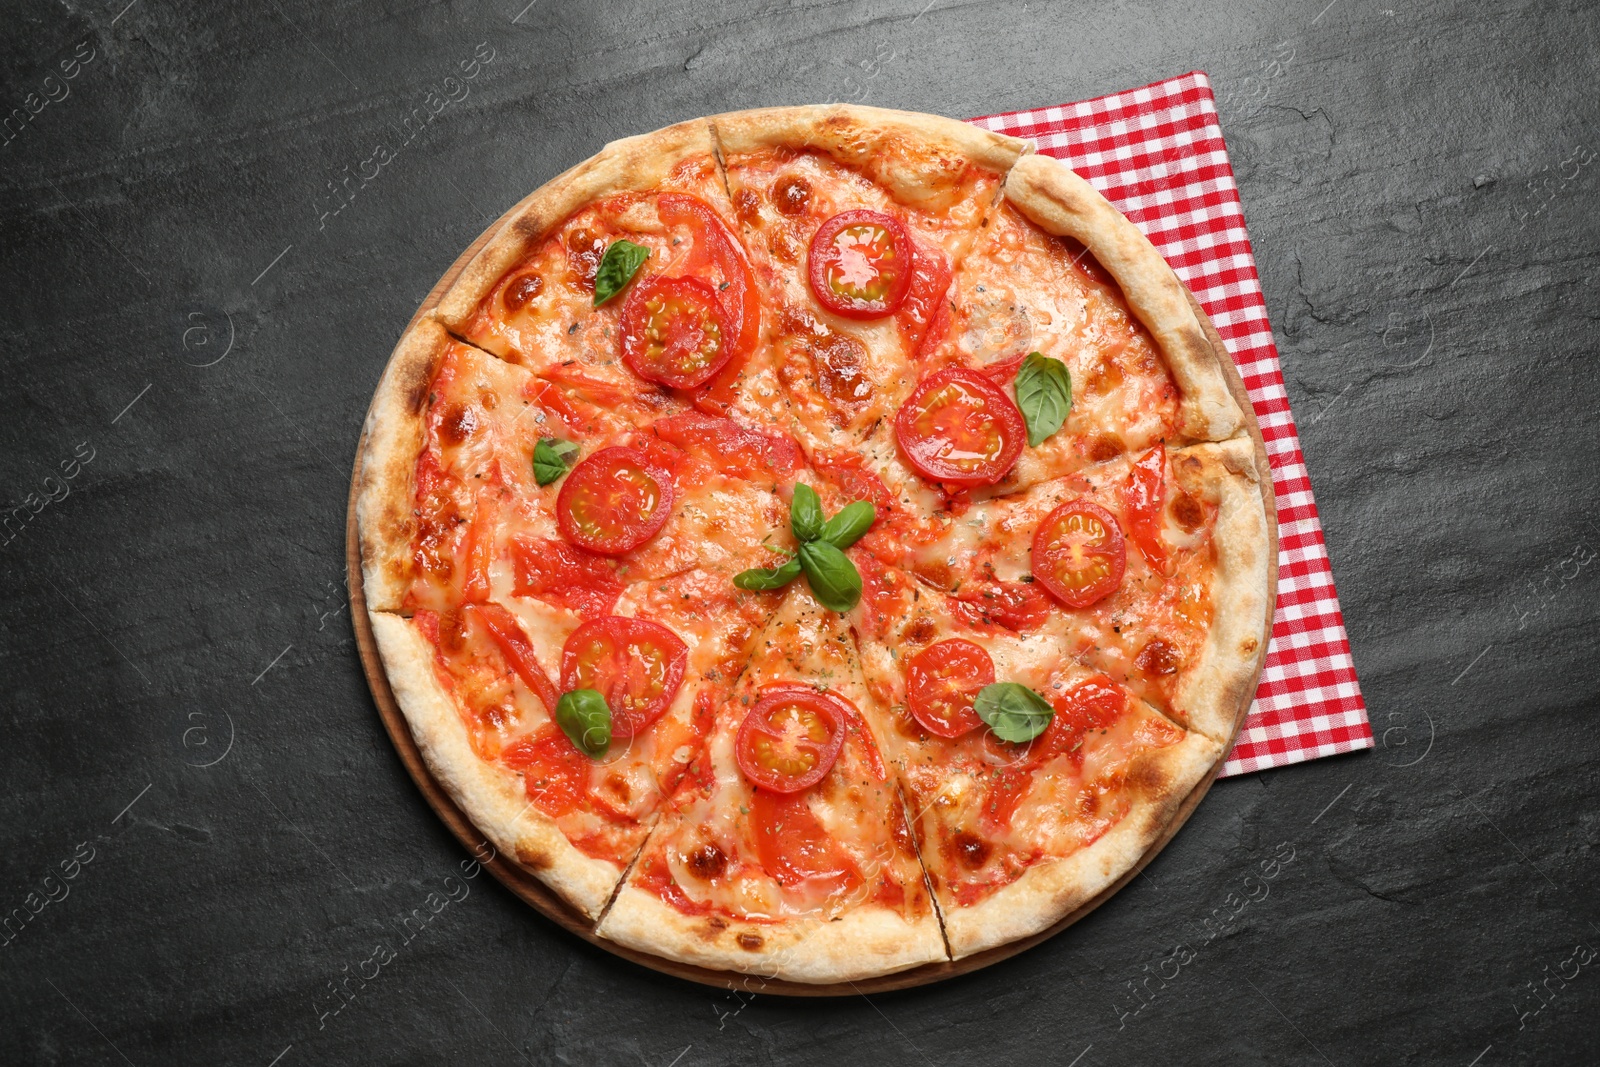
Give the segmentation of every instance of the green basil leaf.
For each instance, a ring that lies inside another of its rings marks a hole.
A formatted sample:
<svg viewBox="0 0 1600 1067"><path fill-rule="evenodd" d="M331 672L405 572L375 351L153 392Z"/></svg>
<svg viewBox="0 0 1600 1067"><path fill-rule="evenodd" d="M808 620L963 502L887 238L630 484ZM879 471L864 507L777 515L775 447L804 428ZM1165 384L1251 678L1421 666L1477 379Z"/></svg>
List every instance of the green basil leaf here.
<svg viewBox="0 0 1600 1067"><path fill-rule="evenodd" d="M1036 692L1018 683L1002 682L985 686L975 699L974 709L979 717L1000 740L1019 743L1030 741L1045 730L1055 712L1050 704Z"/></svg>
<svg viewBox="0 0 1600 1067"><path fill-rule="evenodd" d="M862 580L855 566L842 551L826 541L819 540L801 544L798 557L814 596L826 608L839 613L847 612L857 604L862 592Z"/></svg>
<svg viewBox="0 0 1600 1067"><path fill-rule="evenodd" d="M843 508L825 523L821 530L820 539L842 550L853 544L869 530L875 520L876 514L874 506L869 501L856 501Z"/></svg>
<svg viewBox="0 0 1600 1067"><path fill-rule="evenodd" d="M793 490L790 512L790 525L795 537L803 543L816 540L820 536L824 523L824 515L820 500L816 492L809 486L802 483L796 483Z"/></svg>
<svg viewBox="0 0 1600 1067"><path fill-rule="evenodd" d="M577 748L593 759L606 754L611 738L611 714L604 698L598 691L591 689L576 689L563 694L559 699L555 714L556 722Z"/></svg>
<svg viewBox="0 0 1600 1067"><path fill-rule="evenodd" d="M593 306L599 307L624 289L651 253L648 248L620 238L607 247L595 275Z"/></svg>
<svg viewBox="0 0 1600 1067"><path fill-rule="evenodd" d="M776 568L760 568L745 570L736 575L733 580L736 587L749 591L765 591L779 588L787 584L800 574L802 567L797 558L792 558Z"/></svg>
<svg viewBox="0 0 1600 1067"><path fill-rule="evenodd" d="M563 476L571 467L579 452L577 443L553 438L541 438L536 445L532 456L534 475L539 486L547 485Z"/></svg>
<svg viewBox="0 0 1600 1067"><path fill-rule="evenodd" d="M1029 446L1036 447L1062 427L1070 411L1072 398L1070 373L1064 362L1033 352L1028 355L1018 370L1014 386L1018 406L1026 421Z"/></svg>

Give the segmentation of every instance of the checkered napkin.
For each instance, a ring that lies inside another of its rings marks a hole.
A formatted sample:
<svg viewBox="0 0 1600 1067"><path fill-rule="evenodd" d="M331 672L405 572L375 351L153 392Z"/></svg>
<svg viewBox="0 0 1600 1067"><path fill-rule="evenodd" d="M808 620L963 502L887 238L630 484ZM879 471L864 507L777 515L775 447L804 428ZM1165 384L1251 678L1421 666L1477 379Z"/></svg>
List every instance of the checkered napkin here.
<svg viewBox="0 0 1600 1067"><path fill-rule="evenodd" d="M976 118L978 126L1032 141L1040 152L1063 160L1093 185L1145 233L1203 305L1237 364L1264 435L1276 493L1280 540L1278 592L1272 636L1260 685L1241 735L1221 774L1227 777L1374 746L1354 668L1309 480L1285 388L1241 207L1207 75L1198 71L1140 88L1079 103Z"/></svg>

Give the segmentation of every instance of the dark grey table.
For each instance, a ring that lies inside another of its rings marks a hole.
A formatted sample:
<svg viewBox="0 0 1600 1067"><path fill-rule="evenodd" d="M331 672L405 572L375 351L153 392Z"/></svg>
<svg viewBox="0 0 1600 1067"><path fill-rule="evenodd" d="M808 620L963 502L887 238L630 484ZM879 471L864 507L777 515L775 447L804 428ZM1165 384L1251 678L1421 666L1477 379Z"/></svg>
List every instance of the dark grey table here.
<svg viewBox="0 0 1600 1067"><path fill-rule="evenodd" d="M3 709L0 816L0 1061L9 1064L607 1063L686 1067L708 1064L1591 1064L1600 1061L1600 864L1597 385L1600 16L1592 4L1460 6L1388 0L1235 4L869 3L680 3L210 4L96 0L86 5L10 4L5 20L0 242L5 360L0 445ZM356 659L341 574L346 491L360 419L398 331L443 269L503 208L609 139L726 108L843 99L965 116L1095 96L1201 67L1213 75L1379 749L1221 783L1145 877L1063 937L975 976L902 994L806 1003L719 993L629 966L563 933L485 877L448 883L465 857L419 797L381 729Z"/></svg>

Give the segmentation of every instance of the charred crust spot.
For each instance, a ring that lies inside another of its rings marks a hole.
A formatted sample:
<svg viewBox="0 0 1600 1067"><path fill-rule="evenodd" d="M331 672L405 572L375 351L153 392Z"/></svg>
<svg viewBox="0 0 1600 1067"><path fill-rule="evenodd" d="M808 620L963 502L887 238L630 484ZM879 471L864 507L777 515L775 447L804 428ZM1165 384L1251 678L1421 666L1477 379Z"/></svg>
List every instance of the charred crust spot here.
<svg viewBox="0 0 1600 1067"><path fill-rule="evenodd" d="M1170 777L1159 761L1152 759L1140 759L1135 761L1126 776L1126 785L1136 793L1156 800L1166 795L1170 787Z"/></svg>
<svg viewBox="0 0 1600 1067"><path fill-rule="evenodd" d="M543 278L539 274L528 272L515 277L505 285L501 300L507 309L514 312L522 309L541 294L544 286Z"/></svg>
<svg viewBox="0 0 1600 1067"><path fill-rule="evenodd" d="M971 870L979 870L988 859L992 846L981 838L967 831L958 831L950 841L956 856L963 865Z"/></svg>
<svg viewBox="0 0 1600 1067"><path fill-rule="evenodd" d="M440 614L438 618L438 630L440 646L446 651L452 653L460 653L466 646L467 641L466 624L460 609L451 609Z"/></svg>
<svg viewBox="0 0 1600 1067"><path fill-rule="evenodd" d="M1105 462L1120 456L1124 450L1123 442L1117 435L1108 433L1096 434L1088 441L1086 453L1088 458L1093 462Z"/></svg>
<svg viewBox="0 0 1600 1067"><path fill-rule="evenodd" d="M1253 654L1258 649L1259 645L1258 641L1254 637L1250 637L1241 642L1240 646L1241 652L1247 655Z"/></svg>
<svg viewBox="0 0 1600 1067"><path fill-rule="evenodd" d="M543 236L547 228L545 222L535 214L524 214L511 221L510 227L512 234L523 241L530 242L536 241Z"/></svg>
<svg viewBox="0 0 1600 1067"><path fill-rule="evenodd" d="M691 851L685 859L689 868L698 878L708 881L721 877L726 870L727 858L719 847L713 843L707 843Z"/></svg>
<svg viewBox="0 0 1600 1067"><path fill-rule="evenodd" d="M1204 509L1198 500L1187 492L1183 492L1173 501L1172 510L1174 518L1186 532L1194 532L1204 524Z"/></svg>
<svg viewBox="0 0 1600 1067"><path fill-rule="evenodd" d="M565 237L565 246L569 265L580 288L586 291L593 291L596 275L606 247L605 241L585 227L580 226L570 231Z"/></svg>
<svg viewBox="0 0 1600 1067"><path fill-rule="evenodd" d="M531 870L544 870L553 866L553 856L541 849L520 843L515 850L515 856L519 864Z"/></svg>
<svg viewBox="0 0 1600 1067"><path fill-rule="evenodd" d="M763 939L759 934L752 932L739 933L736 939L739 946L744 949L752 952L759 951L764 945Z"/></svg>
<svg viewBox="0 0 1600 1067"><path fill-rule="evenodd" d="M775 184L772 193L772 198L775 208L783 215L792 217L799 215L805 211L810 201L812 193L810 185L804 178L796 176L785 176Z"/></svg>
<svg viewBox="0 0 1600 1067"><path fill-rule="evenodd" d="M439 433L441 440L450 445L459 445L478 428L479 422L475 409L462 403L448 409L444 412L439 425Z"/></svg>
<svg viewBox="0 0 1600 1067"><path fill-rule="evenodd" d="M1157 675L1170 675L1178 670L1181 659L1178 649L1170 643L1160 638L1155 638L1148 642L1138 654L1135 660L1135 665L1147 673Z"/></svg>
<svg viewBox="0 0 1600 1067"><path fill-rule="evenodd" d="M734 196L734 204L736 216L743 222L747 224L753 224L759 219L760 201L756 193L747 189L742 189Z"/></svg>

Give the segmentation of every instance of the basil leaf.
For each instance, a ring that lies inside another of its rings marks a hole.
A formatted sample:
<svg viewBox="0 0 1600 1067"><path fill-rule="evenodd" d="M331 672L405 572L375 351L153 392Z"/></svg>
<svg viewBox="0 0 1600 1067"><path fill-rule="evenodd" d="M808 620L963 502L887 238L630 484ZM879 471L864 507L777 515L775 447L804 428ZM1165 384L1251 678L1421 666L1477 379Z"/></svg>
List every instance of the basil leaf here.
<svg viewBox="0 0 1600 1067"><path fill-rule="evenodd" d="M847 612L858 603L862 590L861 578L854 564L835 545L819 540L801 544L798 557L815 598L827 609L840 613Z"/></svg>
<svg viewBox="0 0 1600 1067"><path fill-rule="evenodd" d="M1070 372L1064 363L1032 351L1019 368L1014 385L1017 402L1026 422L1029 446L1036 447L1062 427L1070 411L1072 398Z"/></svg>
<svg viewBox="0 0 1600 1067"><path fill-rule="evenodd" d="M649 256L650 252L648 248L620 238L607 247L595 275L593 306L598 308L624 289Z"/></svg>
<svg viewBox="0 0 1600 1067"><path fill-rule="evenodd" d="M869 530L875 520L876 514L874 506L869 501L856 501L843 508L824 524L820 533L820 539L842 550L853 544Z"/></svg>
<svg viewBox="0 0 1600 1067"><path fill-rule="evenodd" d="M979 717L1000 740L1017 743L1030 741L1045 730L1055 712L1050 704L1036 692L1018 683L1004 682L985 686L975 699L974 709Z"/></svg>
<svg viewBox="0 0 1600 1067"><path fill-rule="evenodd" d="M795 537L803 543L813 541L820 536L824 522L824 514L818 494L810 486L798 482L794 485L790 511L790 525Z"/></svg>
<svg viewBox="0 0 1600 1067"><path fill-rule="evenodd" d="M563 476L571 467L579 452L577 443L553 438L541 438L536 445L532 456L534 474L538 485L543 486L547 485Z"/></svg>
<svg viewBox="0 0 1600 1067"><path fill-rule="evenodd" d="M555 713L556 722L577 748L593 759L606 754L611 738L611 714L604 698L598 691L591 689L576 689L563 694L559 699Z"/></svg>
<svg viewBox="0 0 1600 1067"><path fill-rule="evenodd" d="M792 558L776 568L760 568L745 570L734 577L733 581L736 587L749 591L765 591L781 588L800 574L802 566L797 558Z"/></svg>

